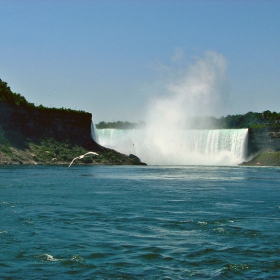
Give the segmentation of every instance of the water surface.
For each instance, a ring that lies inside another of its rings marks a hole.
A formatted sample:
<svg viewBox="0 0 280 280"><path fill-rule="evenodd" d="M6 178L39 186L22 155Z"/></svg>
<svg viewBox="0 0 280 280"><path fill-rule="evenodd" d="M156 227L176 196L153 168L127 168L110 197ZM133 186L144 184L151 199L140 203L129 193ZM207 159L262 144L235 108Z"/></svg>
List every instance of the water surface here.
<svg viewBox="0 0 280 280"><path fill-rule="evenodd" d="M24 166L0 168L0 243L0 279L229 279L277 279L280 275L280 168L274 168L184 166L180 167L142 166L127 167L121 166L73 166L68 170L63 166Z"/></svg>

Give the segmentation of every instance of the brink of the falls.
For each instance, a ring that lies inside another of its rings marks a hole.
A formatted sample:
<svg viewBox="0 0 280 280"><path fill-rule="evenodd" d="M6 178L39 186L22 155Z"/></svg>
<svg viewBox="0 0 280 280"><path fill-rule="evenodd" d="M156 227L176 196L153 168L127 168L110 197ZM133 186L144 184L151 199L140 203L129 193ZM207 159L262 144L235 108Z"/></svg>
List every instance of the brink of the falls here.
<svg viewBox="0 0 280 280"><path fill-rule="evenodd" d="M95 142L99 144L99 140L96 128L93 122L91 122L91 137Z"/></svg>
<svg viewBox="0 0 280 280"><path fill-rule="evenodd" d="M248 129L227 129L205 130L188 130L158 131L148 132L145 130L98 129L95 130L100 145L111 148L128 155L133 154L140 158L149 165L237 165L245 160L247 152Z"/></svg>

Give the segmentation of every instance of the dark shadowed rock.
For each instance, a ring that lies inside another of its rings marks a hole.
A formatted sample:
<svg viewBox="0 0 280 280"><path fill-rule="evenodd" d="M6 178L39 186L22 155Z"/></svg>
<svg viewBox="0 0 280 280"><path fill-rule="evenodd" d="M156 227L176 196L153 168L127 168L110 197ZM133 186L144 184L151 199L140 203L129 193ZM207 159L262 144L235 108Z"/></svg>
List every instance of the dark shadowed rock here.
<svg viewBox="0 0 280 280"><path fill-rule="evenodd" d="M146 165L146 163L142 163L140 159L136 156L132 154L130 154L129 157L131 159L136 163L134 164Z"/></svg>
<svg viewBox="0 0 280 280"><path fill-rule="evenodd" d="M134 156L133 158L101 146L91 138L91 129L92 115L89 113L77 111L66 110L35 107L29 107L4 103L0 103L0 164L69 164L73 158L90 151L98 152L99 157L88 157L83 160L77 160L76 164L88 164L137 165L142 165L141 160Z"/></svg>

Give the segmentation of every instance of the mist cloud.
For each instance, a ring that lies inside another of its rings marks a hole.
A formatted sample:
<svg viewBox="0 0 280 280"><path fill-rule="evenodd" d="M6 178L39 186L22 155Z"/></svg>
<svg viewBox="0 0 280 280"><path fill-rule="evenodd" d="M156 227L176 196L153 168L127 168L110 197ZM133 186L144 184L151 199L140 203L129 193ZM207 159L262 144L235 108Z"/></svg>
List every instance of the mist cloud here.
<svg viewBox="0 0 280 280"><path fill-rule="evenodd" d="M185 69L180 68L171 73L168 79L162 82L162 86L163 90L162 94L158 93L149 103L147 115L147 126L144 134L138 146L138 153L141 159L154 164L164 163L169 164L188 164L192 162L196 164L209 162L209 160L213 162L213 159L206 159L203 154L192 154L188 141L189 138L183 133L177 132L187 127L188 118L195 116L202 116L215 114L216 110L223 105L224 94L223 90L227 80L226 76L227 62L223 56L213 51L209 51L201 58L197 58L196 61ZM182 52L176 51L176 59L182 56ZM191 139L193 145L196 139Z"/></svg>
<svg viewBox="0 0 280 280"><path fill-rule="evenodd" d="M210 131L186 130L189 117L210 115L215 114L218 109L223 106L224 92L225 85L227 81L226 75L227 61L222 55L212 51L208 51L202 58L198 58L195 62L184 69L178 69L172 72L169 68L161 64L161 70L167 71L169 75L165 75L161 82L157 81L157 89L162 90L156 93L150 101L147 111L146 125L145 129L137 130L128 132L118 144L111 143L111 147L127 154L132 153L138 156L144 162L149 164L172 165L208 164L213 165L228 165L240 163L244 155L244 149L246 141L247 130L241 131ZM124 145L119 145L122 140Z"/></svg>
<svg viewBox="0 0 280 280"><path fill-rule="evenodd" d="M226 76L227 62L225 58L222 55L212 51L208 51L204 57L197 59L195 63L191 65L185 70L179 69L176 76L176 70L174 70L175 73L171 73L171 78L166 78L166 81L162 81L163 85L162 86L163 94L158 93L155 97L151 99L148 107L147 120L149 125L158 127L165 126L176 128L185 120L189 117L195 116L216 115L220 108L225 106L224 100L226 92L223 90L226 88L227 80Z"/></svg>

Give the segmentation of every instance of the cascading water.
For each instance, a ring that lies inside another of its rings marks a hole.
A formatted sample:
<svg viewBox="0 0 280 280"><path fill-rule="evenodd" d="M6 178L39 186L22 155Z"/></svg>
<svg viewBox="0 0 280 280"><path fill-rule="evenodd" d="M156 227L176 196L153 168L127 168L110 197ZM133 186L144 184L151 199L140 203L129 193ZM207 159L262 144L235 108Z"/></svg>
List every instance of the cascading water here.
<svg viewBox="0 0 280 280"><path fill-rule="evenodd" d="M97 143L99 143L98 135L96 131L96 128L93 122L91 122L91 138Z"/></svg>
<svg viewBox="0 0 280 280"><path fill-rule="evenodd" d="M248 129L199 130L185 130L163 131L155 131L151 134L145 130L130 130L108 129L96 129L99 139L99 143L103 146L114 149L125 154L135 154L144 162L151 165L235 165L244 161L246 157L247 147Z"/></svg>
<svg viewBox="0 0 280 280"><path fill-rule="evenodd" d="M245 159L246 152L248 129L232 130L182 130L181 127L186 127L193 116L203 116L217 114L220 106L224 108L225 106L223 93L226 85L226 69L227 63L223 56L215 52L206 52L204 57L198 59L186 69L181 69L177 72L173 67L167 69L167 76L163 75L165 80L155 83L160 85L158 94L152 97L146 112L142 111L146 126L144 130L98 130L99 142L103 146L111 148L126 154L134 154L149 165L236 165ZM155 89L157 93L157 85Z"/></svg>

